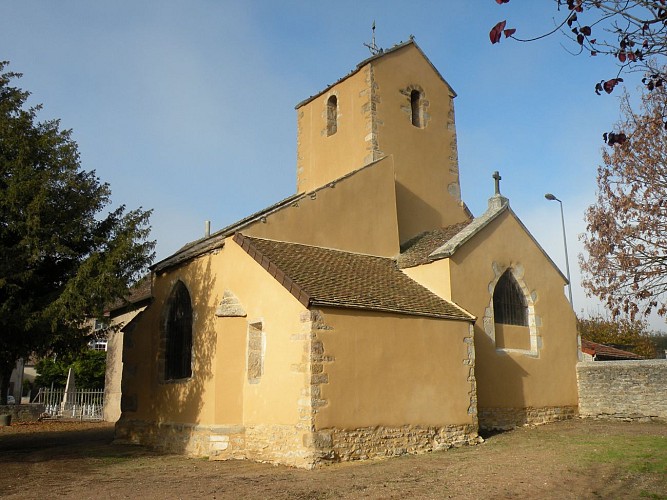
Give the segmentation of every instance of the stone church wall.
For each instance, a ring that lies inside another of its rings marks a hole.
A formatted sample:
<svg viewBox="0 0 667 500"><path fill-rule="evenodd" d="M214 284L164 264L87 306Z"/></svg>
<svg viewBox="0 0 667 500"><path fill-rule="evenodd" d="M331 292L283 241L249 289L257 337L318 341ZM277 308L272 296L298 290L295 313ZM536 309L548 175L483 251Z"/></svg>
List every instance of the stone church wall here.
<svg viewBox="0 0 667 500"><path fill-rule="evenodd" d="M581 417L606 418L614 418L632 420L651 420L656 419L667 420L667 360L635 360L631 361L601 361L578 363L577 373L579 392L579 412Z"/></svg>

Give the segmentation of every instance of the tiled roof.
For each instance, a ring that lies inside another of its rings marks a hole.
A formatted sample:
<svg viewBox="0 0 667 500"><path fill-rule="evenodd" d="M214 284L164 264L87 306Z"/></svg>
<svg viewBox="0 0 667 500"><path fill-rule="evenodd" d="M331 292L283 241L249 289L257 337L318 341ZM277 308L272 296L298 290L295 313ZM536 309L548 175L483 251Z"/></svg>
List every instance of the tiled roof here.
<svg viewBox="0 0 667 500"><path fill-rule="evenodd" d="M451 257L457 250L487 226L502 213L509 209L509 200L497 193L488 200L488 209L480 216L473 219L470 224L456 234L449 240L433 251L430 257L432 260Z"/></svg>
<svg viewBox="0 0 667 500"><path fill-rule="evenodd" d="M319 97L333 87L361 70L366 65L374 61L408 46L413 46L419 51L438 77L445 83L454 97L456 97L456 93L448 82L444 78L411 36L409 40L405 42L400 42L388 49L380 49L378 53L373 55L357 64L356 68L343 77L316 94L298 103L294 108L297 109Z"/></svg>
<svg viewBox="0 0 667 500"><path fill-rule="evenodd" d="M437 296L398 270L394 259L352 253L307 245L248 237L237 233L233 239L305 306L324 306L374 310L404 314L460 320L474 321L475 317L456 305Z"/></svg>
<svg viewBox="0 0 667 500"><path fill-rule="evenodd" d="M278 202L260 211L254 213L208 236L187 244L170 256L155 264L151 268L154 272L158 273L187 261L193 258L224 246L224 242L227 237L246 226L292 204L305 196L306 192L293 195Z"/></svg>
<svg viewBox="0 0 667 500"><path fill-rule="evenodd" d="M128 296L122 299L118 299L111 303L107 308L111 313L135 304L142 302L151 298L152 296L152 281L150 275L145 276L131 288Z"/></svg>
<svg viewBox="0 0 667 500"><path fill-rule="evenodd" d="M170 268L177 266L194 258L223 247L226 238L242 230L249 225L265 219L278 212L297 203L304 198L325 189L329 189L338 183L366 169L371 168L382 160L376 160L323 185L311 191L293 195L262 210L254 213L208 236L187 244L170 256L151 266L152 270L158 274Z"/></svg>
<svg viewBox="0 0 667 500"><path fill-rule="evenodd" d="M630 360L635 359L637 360L644 359L643 357L628 351L626 351L610 346L590 341L585 339L581 339L582 351L585 353L590 355L599 360L611 359L624 360Z"/></svg>
<svg viewBox="0 0 667 500"><path fill-rule="evenodd" d="M459 223L429 231L423 233L413 238L401 246L401 253L397 260L399 268L407 268L412 267L430 262L429 255L435 250L443 245L473 221L470 219Z"/></svg>

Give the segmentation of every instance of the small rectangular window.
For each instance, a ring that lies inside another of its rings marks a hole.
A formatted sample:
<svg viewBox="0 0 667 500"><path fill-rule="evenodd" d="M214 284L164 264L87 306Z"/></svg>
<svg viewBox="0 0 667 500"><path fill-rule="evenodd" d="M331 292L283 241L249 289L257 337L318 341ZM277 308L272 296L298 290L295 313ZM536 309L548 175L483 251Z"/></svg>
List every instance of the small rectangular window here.
<svg viewBox="0 0 667 500"><path fill-rule="evenodd" d="M260 380L263 373L264 351L264 333L262 330L262 321L248 324L247 374L248 374L248 383L258 383Z"/></svg>

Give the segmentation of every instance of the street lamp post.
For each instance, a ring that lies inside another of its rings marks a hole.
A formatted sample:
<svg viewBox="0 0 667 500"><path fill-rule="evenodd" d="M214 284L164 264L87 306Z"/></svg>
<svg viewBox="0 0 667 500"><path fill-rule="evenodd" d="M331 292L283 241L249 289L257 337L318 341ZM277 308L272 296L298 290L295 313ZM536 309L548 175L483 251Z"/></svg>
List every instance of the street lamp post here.
<svg viewBox="0 0 667 500"><path fill-rule="evenodd" d="M550 193L545 194L545 198L550 201L555 201L559 202L560 206L562 226L563 237L565 256L566 269L568 284L569 300L572 308L573 307L572 290L572 286L571 281L568 255L566 235L564 218L563 207L562 201L552 194Z"/></svg>

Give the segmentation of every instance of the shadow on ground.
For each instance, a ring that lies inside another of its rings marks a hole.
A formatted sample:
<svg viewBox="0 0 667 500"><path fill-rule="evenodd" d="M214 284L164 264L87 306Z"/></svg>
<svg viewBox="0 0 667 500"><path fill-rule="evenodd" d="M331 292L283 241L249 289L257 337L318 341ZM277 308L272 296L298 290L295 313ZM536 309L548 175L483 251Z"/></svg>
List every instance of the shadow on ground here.
<svg viewBox="0 0 667 500"><path fill-rule="evenodd" d="M114 424L104 422L94 423L88 423L61 421L43 424L14 424L9 428L0 431L0 463L23 461L30 462L69 459L81 456L88 458L123 458L158 455L158 453L140 446L114 444Z"/></svg>

